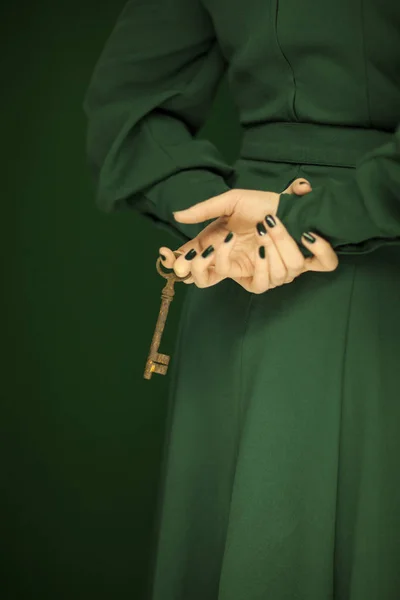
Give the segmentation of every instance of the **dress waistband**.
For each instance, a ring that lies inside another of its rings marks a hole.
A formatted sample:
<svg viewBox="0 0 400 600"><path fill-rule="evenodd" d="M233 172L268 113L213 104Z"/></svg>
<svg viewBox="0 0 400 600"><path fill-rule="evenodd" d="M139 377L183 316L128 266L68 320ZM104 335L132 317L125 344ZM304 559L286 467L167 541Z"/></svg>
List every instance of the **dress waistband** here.
<svg viewBox="0 0 400 600"><path fill-rule="evenodd" d="M271 122L245 128L243 135L240 153L240 158L289 163L324 165L344 167L355 167L358 161L363 155L377 147L391 141L393 133L377 129L298 122Z"/></svg>

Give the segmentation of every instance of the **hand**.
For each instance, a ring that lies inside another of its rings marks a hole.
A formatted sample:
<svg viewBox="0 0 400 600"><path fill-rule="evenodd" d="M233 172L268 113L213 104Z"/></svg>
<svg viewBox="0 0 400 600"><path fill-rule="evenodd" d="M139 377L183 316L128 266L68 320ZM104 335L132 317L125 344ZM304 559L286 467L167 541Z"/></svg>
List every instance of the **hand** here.
<svg viewBox="0 0 400 600"><path fill-rule="evenodd" d="M262 224L269 234L264 234L262 230L258 230L258 234L261 238L258 255L255 261L255 267L253 276L239 280L240 285L250 292L259 294L278 286L290 283L298 276L309 271L329 272L335 270L338 265L338 257L328 242L313 232L313 243L303 237L302 243L315 255L310 258L305 258L299 249L297 244L287 231L280 220L275 216L273 226L265 220Z"/></svg>
<svg viewBox="0 0 400 600"><path fill-rule="evenodd" d="M233 279L248 291L259 293L291 281L300 274L310 270L317 271L330 271L335 269L338 263L337 256L329 244L322 237L314 235L317 241L313 244L305 240L304 244L315 256L311 258L304 258L296 243L276 216L279 197L277 193L235 189L219 196L212 198L176 214L176 219L188 222L200 222L213 217L220 212L219 217L205 228L197 237L183 245L177 250L185 254L193 248L195 257L190 262L181 255L177 260L172 251L165 247L160 247L160 253L166 255L164 266L171 268L181 277L191 272L193 276L184 283L194 283L199 287L209 287L228 277ZM311 186L306 179L297 179L282 193L294 193L302 195L311 191ZM264 221L266 214L275 214L276 226L272 228ZM263 223L269 234L260 237L255 225ZM210 246L215 250L203 258L200 253ZM223 241L230 229L234 234L232 238L226 245ZM265 258L260 258L259 249L262 245L265 249Z"/></svg>
<svg viewBox="0 0 400 600"><path fill-rule="evenodd" d="M241 278L250 277L254 272L254 261L258 247L258 242L255 233L255 225L269 213L275 214L279 203L279 193L263 192L250 190L235 189L197 204L186 210L175 213L176 221L199 222L221 215L204 228L194 239L181 246L177 251L186 255L188 251L192 250L186 261L184 256L177 258L168 247L160 247L160 254L166 257L162 264L168 268L174 268L177 275L183 277L192 272L192 278L185 280L185 284L195 282L198 287L209 287L228 277L232 278L239 282ZM306 180L297 179L283 192L301 195L312 189ZM235 234L235 242L228 246L221 245L231 229ZM210 246L219 249L218 253L211 253L208 258L203 258L200 254ZM229 249L229 270L226 264L227 260L222 252Z"/></svg>

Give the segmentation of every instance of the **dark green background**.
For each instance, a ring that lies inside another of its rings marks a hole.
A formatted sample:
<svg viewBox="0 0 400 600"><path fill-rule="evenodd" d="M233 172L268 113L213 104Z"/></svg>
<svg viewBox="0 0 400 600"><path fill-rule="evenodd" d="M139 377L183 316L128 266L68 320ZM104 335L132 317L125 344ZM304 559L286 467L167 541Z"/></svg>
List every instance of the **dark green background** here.
<svg viewBox="0 0 400 600"><path fill-rule="evenodd" d="M154 375L151 381L143 380L143 370L158 310L163 282L154 269L159 246L179 247L180 243L134 212L106 215L96 207L84 151L85 119L81 104L92 68L124 2L96 2L92 0L63 2L34 2L1 8L1 125L2 168L1 217L2 302L1 495L1 573L0 595L1 599L99 599L145 598L145 584L164 433L169 377ZM207 124L199 134L213 139L229 162L236 158L240 139L236 110L223 81ZM187 288L182 285L172 306L161 350L172 354L182 300Z"/></svg>

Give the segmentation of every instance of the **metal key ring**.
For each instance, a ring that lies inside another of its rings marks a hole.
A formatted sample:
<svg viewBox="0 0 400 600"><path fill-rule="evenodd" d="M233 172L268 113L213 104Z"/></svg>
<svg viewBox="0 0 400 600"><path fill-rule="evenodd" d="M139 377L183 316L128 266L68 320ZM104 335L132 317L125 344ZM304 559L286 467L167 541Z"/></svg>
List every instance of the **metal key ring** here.
<svg viewBox="0 0 400 600"><path fill-rule="evenodd" d="M167 279L173 279L178 282L184 281L190 278L191 277L191 273L190 273L184 277L180 277L175 273L173 269L172 269L168 271L164 271L162 266L161 259L159 256L156 262L156 268L159 274L163 277ZM183 253L179 251L173 251L174 255L178 258Z"/></svg>

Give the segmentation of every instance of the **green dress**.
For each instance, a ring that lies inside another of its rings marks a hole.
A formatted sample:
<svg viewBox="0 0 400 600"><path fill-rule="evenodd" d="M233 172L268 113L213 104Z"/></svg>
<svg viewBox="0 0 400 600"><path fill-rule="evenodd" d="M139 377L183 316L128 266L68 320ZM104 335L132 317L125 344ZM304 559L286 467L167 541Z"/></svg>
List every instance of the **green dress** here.
<svg viewBox="0 0 400 600"><path fill-rule="evenodd" d="M281 192L295 177L307 177L314 190L305 196L281 194L278 215L307 257L300 238L303 231L316 231L334 246L340 261L334 272L304 274L291 283L260 294L251 294L229 279L207 289L188 286L171 374L171 391L156 550L150 588L152 600L400 600L400 0L134 0L126 4L95 68L83 103L88 119L88 157L97 183L99 207L105 211L133 209L177 235L177 246L193 238L207 224L186 225L175 223L172 212L236 187ZM238 160L230 166L208 140L195 137L207 117L217 86L226 73L239 114L244 137Z"/></svg>

